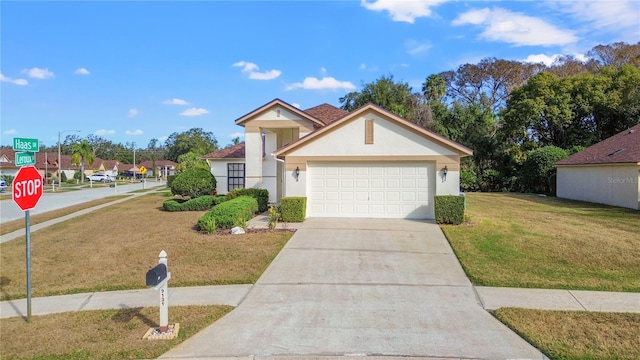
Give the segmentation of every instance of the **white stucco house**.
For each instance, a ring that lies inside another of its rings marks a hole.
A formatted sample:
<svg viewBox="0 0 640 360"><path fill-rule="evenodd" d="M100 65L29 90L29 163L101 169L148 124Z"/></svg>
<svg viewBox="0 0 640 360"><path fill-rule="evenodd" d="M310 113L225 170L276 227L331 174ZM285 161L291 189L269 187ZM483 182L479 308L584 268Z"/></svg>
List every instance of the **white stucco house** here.
<svg viewBox="0 0 640 360"><path fill-rule="evenodd" d="M557 197L563 198L610 205L640 210L640 124L630 128L570 156L556 163L557 173Z"/></svg>
<svg viewBox="0 0 640 360"><path fill-rule="evenodd" d="M278 98L237 119L236 124L245 128L245 142L203 156L210 164L212 174L216 177L218 194L223 194L236 187L266 188L270 195L270 202L276 203L284 196L307 197L306 217L356 217L434 219L433 195L459 195L460 158L472 155L473 150L414 124L378 106L370 104L350 112L325 104L302 111Z"/></svg>

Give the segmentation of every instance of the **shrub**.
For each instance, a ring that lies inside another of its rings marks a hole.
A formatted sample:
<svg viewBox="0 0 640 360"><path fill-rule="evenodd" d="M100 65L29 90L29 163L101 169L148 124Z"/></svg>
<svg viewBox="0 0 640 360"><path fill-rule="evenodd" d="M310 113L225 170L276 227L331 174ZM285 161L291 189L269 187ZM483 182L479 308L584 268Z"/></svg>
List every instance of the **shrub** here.
<svg viewBox="0 0 640 360"><path fill-rule="evenodd" d="M186 170L178 175L172 182L170 187L173 194L176 195L185 196L195 198L199 196L211 194L211 192L216 186L216 180L209 170L198 168L192 168Z"/></svg>
<svg viewBox="0 0 640 360"><path fill-rule="evenodd" d="M306 214L306 197L286 197L281 199L280 208L280 212L282 220L286 222L301 222L305 220Z"/></svg>
<svg viewBox="0 0 640 360"><path fill-rule="evenodd" d="M478 181L477 176L474 171L470 170L460 170L460 187L465 191L474 191L478 190Z"/></svg>
<svg viewBox="0 0 640 360"><path fill-rule="evenodd" d="M61 172L60 177L60 181L63 182L67 182L67 176L65 172L63 172L65 171Z"/></svg>
<svg viewBox="0 0 640 360"><path fill-rule="evenodd" d="M171 185L174 180L177 176L178 175L168 175L167 178L167 186L170 187L171 187Z"/></svg>
<svg viewBox="0 0 640 360"><path fill-rule="evenodd" d="M230 200L226 201L214 207L198 220L198 226L203 230L211 232L210 227L214 223L216 228L227 229L236 226L240 226L244 227L247 221L251 219L253 215L257 210L258 204L255 198L248 196L243 196Z"/></svg>
<svg viewBox="0 0 640 360"><path fill-rule="evenodd" d="M264 212L268 210L268 206L269 196L268 190L264 189L250 188L237 188L232 190L226 194L227 200L230 200L240 196L250 196L255 198L258 202L258 208L257 212L260 213Z"/></svg>
<svg viewBox="0 0 640 360"><path fill-rule="evenodd" d="M568 156L568 151L554 146L548 146L529 151L526 159L523 164L520 177L524 190L528 192L541 193L555 195L555 179L556 171L554 164L558 161Z"/></svg>
<svg viewBox="0 0 640 360"><path fill-rule="evenodd" d="M452 224L457 225L463 222L464 218L465 196L445 195L440 196L434 196L434 206L436 223L441 224Z"/></svg>
<svg viewBox="0 0 640 360"><path fill-rule="evenodd" d="M205 195L196 198L190 199L186 201L177 199L173 199L167 200L163 202L163 209L170 212L181 211L202 211L210 209L214 206L217 205L225 200L224 196Z"/></svg>
<svg viewBox="0 0 640 360"><path fill-rule="evenodd" d="M269 209L268 225L269 229L274 229L281 218L281 215L278 208L275 206L271 206Z"/></svg>

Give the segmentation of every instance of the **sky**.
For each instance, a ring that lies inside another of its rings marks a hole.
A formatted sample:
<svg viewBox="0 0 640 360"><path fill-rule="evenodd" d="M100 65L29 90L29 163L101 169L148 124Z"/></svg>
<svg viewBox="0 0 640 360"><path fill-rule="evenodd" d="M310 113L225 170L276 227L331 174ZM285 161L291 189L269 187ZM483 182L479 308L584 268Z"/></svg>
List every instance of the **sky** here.
<svg viewBox="0 0 640 360"><path fill-rule="evenodd" d="M371 0L355 1L42 1L5 1L0 1L0 145L11 145L15 137L37 138L43 146L56 146L59 132L63 141L67 135L96 135L118 144L135 143L136 148L146 148L152 138L164 142L169 135L198 127L213 134L221 147L230 144L233 138L243 136L243 128L234 124L236 119L276 98L303 109L326 103L340 107L339 98L383 76L393 75L396 81L408 82L418 92L427 76L492 57L509 60L551 63L559 55L573 55L582 60L593 46L616 42L637 43L640 39L640 1L453 1L443 0L417 1Z"/></svg>

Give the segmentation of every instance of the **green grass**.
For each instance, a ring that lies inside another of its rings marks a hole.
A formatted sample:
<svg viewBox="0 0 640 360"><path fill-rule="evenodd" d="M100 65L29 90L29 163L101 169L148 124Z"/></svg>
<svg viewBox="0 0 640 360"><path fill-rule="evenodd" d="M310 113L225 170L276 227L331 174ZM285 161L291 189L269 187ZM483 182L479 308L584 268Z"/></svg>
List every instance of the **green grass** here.
<svg viewBox="0 0 640 360"><path fill-rule="evenodd" d="M611 313L572 311L550 311L508 308L497 309L494 315L500 320L552 359L560 360L605 359L640 359L640 314L622 313Z"/></svg>
<svg viewBox="0 0 640 360"><path fill-rule="evenodd" d="M471 281L476 285L514 287L621 291L638 292L640 288L640 212L626 209L524 194L484 193L467 194L467 214L472 222L457 226L442 225L442 229Z"/></svg>

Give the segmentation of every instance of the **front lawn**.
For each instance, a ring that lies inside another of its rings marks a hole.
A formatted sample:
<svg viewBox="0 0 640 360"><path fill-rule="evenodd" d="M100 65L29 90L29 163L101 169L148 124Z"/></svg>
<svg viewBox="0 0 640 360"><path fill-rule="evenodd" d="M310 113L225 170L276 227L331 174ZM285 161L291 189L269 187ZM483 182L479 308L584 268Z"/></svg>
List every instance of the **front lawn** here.
<svg viewBox="0 0 640 360"><path fill-rule="evenodd" d="M467 213L471 223L455 226L441 226L444 232L471 281L476 285L489 286L596 290L640 292L640 212L632 210L527 194L487 193L469 193L467 197Z"/></svg>
<svg viewBox="0 0 640 360"><path fill-rule="evenodd" d="M292 235L292 232L266 232L237 235L202 234L195 227L198 220L206 211L180 212L167 212L162 210L162 204L167 198L161 193L149 193L49 227L31 234L32 242L32 289L34 297L86 292L145 288L145 273L157 264L159 251L164 250L168 253L168 266L173 276L171 282L171 287L225 284L247 284L255 282ZM0 299L5 300L26 297L25 242L22 237L0 245Z"/></svg>
<svg viewBox="0 0 640 360"><path fill-rule="evenodd" d="M552 359L558 360L607 359L640 359L640 314L622 313L610 313L575 311L548 311L525 309L503 308L496 311L495 316Z"/></svg>

